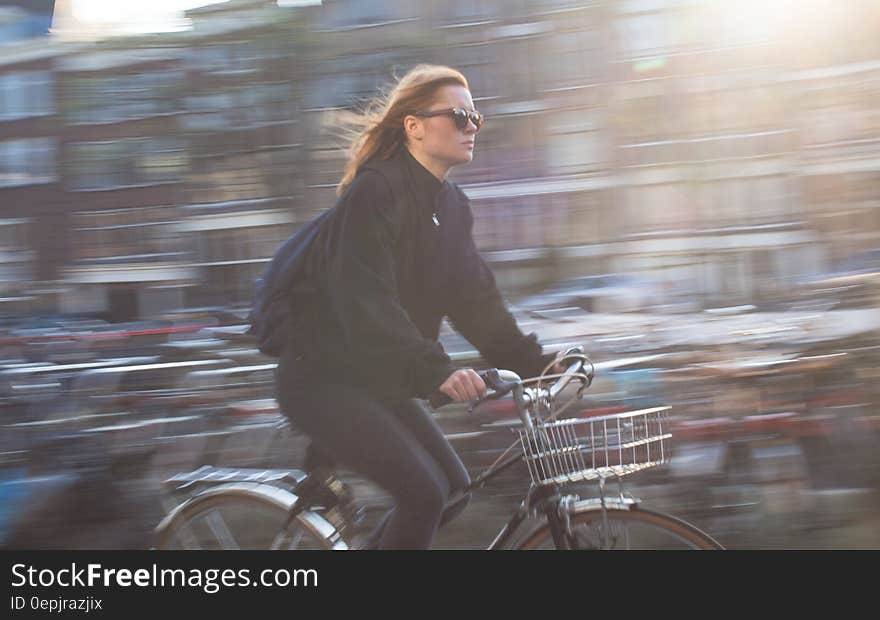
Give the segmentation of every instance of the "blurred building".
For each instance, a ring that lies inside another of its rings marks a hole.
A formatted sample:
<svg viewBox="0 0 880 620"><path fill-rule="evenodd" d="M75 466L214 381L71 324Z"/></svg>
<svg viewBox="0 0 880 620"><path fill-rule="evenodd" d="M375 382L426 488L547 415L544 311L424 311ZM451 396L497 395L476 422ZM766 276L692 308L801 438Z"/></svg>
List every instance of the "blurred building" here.
<svg viewBox="0 0 880 620"><path fill-rule="evenodd" d="M708 306L784 298L798 278L824 270L855 253L877 247L880 44L870 25L880 10L871 0L731 3L720 0L515 0L430 1L326 0L321 3L232 0L187 11L191 32L133 37L61 47L20 42L0 63L0 124L0 196L3 200L0 278L66 283L63 310L129 318L183 305L248 305L253 281L279 243L301 223L333 204L344 161L340 129L344 117L418 62L446 63L465 72L477 106L488 116L471 165L452 171L473 201L476 239L505 286L523 288L553 278L614 272L634 273Z"/></svg>
<svg viewBox="0 0 880 620"><path fill-rule="evenodd" d="M189 235L197 278L185 301L192 305L249 305L254 279L263 271L267 259L290 233L298 214L304 213L303 198L305 155L300 102L306 65L303 52L301 14L262 0L234 0L187 11L186 15L193 21L193 30L181 36L186 50L185 114L180 118L179 129L188 140L189 158L179 230Z"/></svg>
<svg viewBox="0 0 880 620"><path fill-rule="evenodd" d="M801 128L797 167L801 182L806 216L828 253L831 264L838 264L851 255L880 247L880 124L880 53L875 59L791 72L790 79L799 95L794 110Z"/></svg>
<svg viewBox="0 0 880 620"><path fill-rule="evenodd" d="M56 83L53 66L62 49L46 36L51 19L52 2L0 2L0 300L0 312L20 307L19 300L30 297L40 289L35 283L54 279L62 259L63 227L59 228L58 238L41 234L64 209L58 161L58 136L59 126Z"/></svg>
<svg viewBox="0 0 880 620"><path fill-rule="evenodd" d="M786 112L789 70L768 32L730 27L735 16L723 3L670 0L583 3L559 1L505 2L398 3L333 0L323 3L314 27L316 59L310 66L309 108L333 128L334 112L364 102L396 73L424 60L458 67L468 76L475 103L490 119L479 137L473 164L452 172L473 199L477 240L507 285L526 285L535 279L624 271L670 284L709 303L740 303L776 293L773 288L820 267L824 258L806 221L797 174L795 122ZM336 149L338 135L326 130L311 133L311 203L329 204L344 161Z"/></svg>
<svg viewBox="0 0 880 620"><path fill-rule="evenodd" d="M459 175L474 202L479 243L494 258L525 266L534 261L536 248L554 249L556 276L611 272L638 274L709 305L773 300L801 277L821 270L842 255L875 246L877 99L876 63L880 50L860 20L878 14L877 6L862 2L847 8L823 0L791 5L792 14L772 14L782 3L733 3L698 0L623 0L619 2L530 2L505 4L503 12L491 3L452 3L472 12L449 16L435 28L450 34L434 60L462 67L472 81L472 92L490 120L479 138L475 162ZM803 42L818 31L827 12L835 14L839 35L826 56L804 60ZM828 124L839 128L834 149L820 146L811 135ZM855 33L848 55L839 52L842 33ZM817 69L803 68L850 58L861 61ZM847 175L828 175L828 165Z"/></svg>
<svg viewBox="0 0 880 620"><path fill-rule="evenodd" d="M838 257L875 245L876 224L867 205L877 196L876 156L876 142L880 128L868 102L879 93L876 75L868 69L880 58L876 37L865 36L866 26L880 16L876 3L857 1L847 5L819 0L801 3L645 2L622 3L626 11L619 14L619 51L635 50L620 60L630 71L619 87L641 91L640 96L614 99L622 115L619 136L645 127L644 135L618 140L619 168L627 171L625 211L630 222L648 220L632 232L658 238L631 246L635 252L626 264L651 263L658 266L678 255L688 267L679 271L681 280L698 283L695 292L709 303L749 302L781 296L801 277L827 269ZM666 183L642 183L656 170L679 180ZM845 172L845 187L829 188L832 178ZM688 230L691 241L665 231ZM662 244L676 246L662 257Z"/></svg>
<svg viewBox="0 0 880 620"><path fill-rule="evenodd" d="M48 33L52 24L56 0L0 0L0 44L43 37Z"/></svg>
<svg viewBox="0 0 880 620"><path fill-rule="evenodd" d="M71 246L70 259L63 272L62 311L77 313L101 313L116 321L150 316L158 310L183 304L182 289L195 278L188 264L188 245L175 228L185 196L182 185L188 157L186 139L178 133L185 80L181 49L172 42L111 40L85 45L78 51L62 57L56 69L62 99L64 126L59 138L68 223L63 229Z"/></svg>
<svg viewBox="0 0 880 620"><path fill-rule="evenodd" d="M669 2L641 0L615 4L613 78L610 96L615 179L614 205L618 220L613 271L634 272L671 284L709 304L746 303L773 296L775 285L785 286L821 261L814 235L807 226L796 173L796 120L785 111L791 93L786 78L788 68L775 43L759 23L741 24L732 4L716 2Z"/></svg>

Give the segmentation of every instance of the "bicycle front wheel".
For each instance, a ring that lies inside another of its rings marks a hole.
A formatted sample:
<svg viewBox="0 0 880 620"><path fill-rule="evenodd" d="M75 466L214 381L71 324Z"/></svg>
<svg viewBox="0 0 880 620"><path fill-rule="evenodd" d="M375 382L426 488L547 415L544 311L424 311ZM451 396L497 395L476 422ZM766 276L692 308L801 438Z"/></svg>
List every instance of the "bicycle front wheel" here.
<svg viewBox="0 0 880 620"><path fill-rule="evenodd" d="M345 543L335 533L335 528L321 516L305 510L286 525L290 508L296 498L292 493L275 487L263 488L246 485L228 485L210 490L186 501L165 518L156 528L155 543L157 549L234 550L246 549L279 550L307 549L322 550L346 548Z"/></svg>
<svg viewBox="0 0 880 620"><path fill-rule="evenodd" d="M604 516L601 510L593 508L576 511L570 518L572 548L589 550L723 550L722 546L711 537L694 526L672 516L638 508L624 509L608 508ZM529 534L517 548L523 550L556 549L549 524L545 523Z"/></svg>

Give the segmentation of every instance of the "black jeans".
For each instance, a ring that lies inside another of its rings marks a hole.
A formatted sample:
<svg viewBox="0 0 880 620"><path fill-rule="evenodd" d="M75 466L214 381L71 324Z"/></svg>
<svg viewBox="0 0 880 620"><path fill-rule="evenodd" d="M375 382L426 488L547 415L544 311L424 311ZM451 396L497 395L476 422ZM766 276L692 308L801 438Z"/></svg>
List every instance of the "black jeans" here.
<svg viewBox="0 0 880 620"><path fill-rule="evenodd" d="M422 400L407 399L396 402L378 400L362 388L332 377L287 353L281 358L276 374L276 393L280 407L292 424L306 434L317 448L342 465L379 485L394 497L396 504L382 519L375 533L380 549L429 549L437 528L459 514L467 504L468 496L452 505L446 505L450 496L470 484L469 474Z"/></svg>

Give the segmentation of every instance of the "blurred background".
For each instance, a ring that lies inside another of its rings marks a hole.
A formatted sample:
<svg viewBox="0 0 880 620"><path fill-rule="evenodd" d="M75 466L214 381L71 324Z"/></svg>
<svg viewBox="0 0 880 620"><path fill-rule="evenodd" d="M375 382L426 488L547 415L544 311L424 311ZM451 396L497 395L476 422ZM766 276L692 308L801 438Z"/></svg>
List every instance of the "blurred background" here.
<svg viewBox="0 0 880 620"><path fill-rule="evenodd" d="M0 545L35 548L149 547L151 529L176 500L161 485L168 476L203 465L294 467L302 457L303 437L280 432L271 383L274 366L243 333L254 282L281 241L333 203L344 162L336 131L344 117L418 62L449 64L467 75L475 104L487 117L471 164L451 173L473 202L476 240L525 332L536 331L548 350L581 341L600 366L594 387L580 405L583 416L669 403L676 423L676 451L669 466L633 479L630 487L650 505L692 520L732 548L880 548L877 382L880 363L880 4L874 0L505 0L388 1L178 0L0 0ZM469 415L453 406L436 414L473 474L510 444L510 407L498 404ZM487 544L522 495L528 480L521 472L486 492L438 536L439 548ZM481 364L472 346L444 326L445 349L461 364ZM390 501L364 480L357 487L376 514Z"/></svg>

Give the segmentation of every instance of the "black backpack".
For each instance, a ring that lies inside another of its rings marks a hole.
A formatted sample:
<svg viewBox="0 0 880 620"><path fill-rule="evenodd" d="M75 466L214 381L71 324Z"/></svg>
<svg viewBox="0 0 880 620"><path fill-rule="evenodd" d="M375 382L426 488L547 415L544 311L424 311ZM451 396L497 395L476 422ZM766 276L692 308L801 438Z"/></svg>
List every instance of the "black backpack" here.
<svg viewBox="0 0 880 620"><path fill-rule="evenodd" d="M289 340L289 328L291 320L291 313L295 311L292 305L294 286L306 283L305 270L307 251L325 221L334 209L329 209L302 227L279 247L260 278L255 281L251 310L248 317L250 327L246 333L257 338L257 347L263 354L274 357L280 357Z"/></svg>
<svg viewBox="0 0 880 620"><path fill-rule="evenodd" d="M295 317L291 314L299 310L306 311L305 306L314 290L309 286L305 272L307 251L325 221L335 211L335 207L326 211L300 229L279 247L262 276L255 283L251 312L248 317L250 327L246 333L256 337L258 348L263 354L274 357L281 357L284 348L290 341L290 326ZM365 164L363 168L372 168L384 175L393 189L402 185L405 181L400 165L390 161L373 159ZM398 211L403 212L407 206L405 194L395 195L395 204Z"/></svg>

